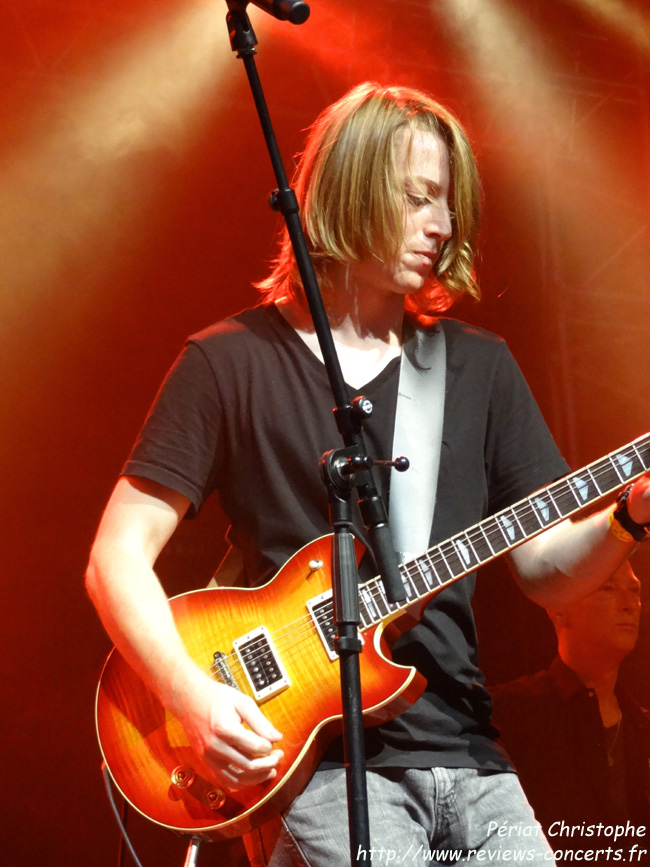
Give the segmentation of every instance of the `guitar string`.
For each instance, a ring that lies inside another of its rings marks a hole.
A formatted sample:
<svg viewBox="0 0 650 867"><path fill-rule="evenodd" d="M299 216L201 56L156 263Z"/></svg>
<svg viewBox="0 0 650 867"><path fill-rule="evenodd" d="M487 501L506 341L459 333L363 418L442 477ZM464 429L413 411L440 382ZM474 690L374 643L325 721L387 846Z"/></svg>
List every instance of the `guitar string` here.
<svg viewBox="0 0 650 867"><path fill-rule="evenodd" d="M474 549L484 547L485 555L480 558L476 557L476 566L494 554L494 546L488 544L486 540L491 537L493 542L497 539L504 540L504 532L495 520L494 525L487 528L485 539L474 526L463 534L467 538ZM380 615L377 620L367 604L366 609L370 623L365 629L397 610L389 607L378 584L378 579L373 579L360 587L360 591L366 590ZM437 585L429 586L419 573L418 560L413 563L404 565L402 571L418 593L423 595L446 585L451 579L439 580ZM453 579L461 577L454 573L448 563L449 555L442 550L435 550L418 559L427 559L434 567L444 563ZM286 625L278 632L270 635L275 646L282 647L283 638L294 638L291 634L301 624L300 618L291 624ZM258 651L250 650L246 651L246 661L253 664L268 652L268 643ZM222 657L222 662L236 661L238 668L242 668L237 652ZM312 631L316 630L311 614L306 614L303 619ZM535 510L530 507L527 514L536 515ZM457 555L452 545L451 552ZM326 622L331 622L329 615ZM218 669L218 662L213 666ZM525 521L523 514L521 519Z"/></svg>
<svg viewBox="0 0 650 867"><path fill-rule="evenodd" d="M411 578L416 590L418 589L415 578L418 574L418 563L422 560L428 560L435 570L435 565L444 564L451 577L439 583L439 587L443 587L463 576L464 572L455 574L449 563L449 556L453 555L463 564L453 543L466 538L474 550L477 546L484 535L490 552L487 557L481 559L475 558L476 562L468 564L470 569L480 565L492 556L505 552L505 549L495 551L489 543L490 537L494 540L502 539L510 547L510 542L525 541L531 535L544 529L544 525L530 498L506 511L506 518L511 513L523 534L523 539L506 539L507 530L499 523L498 516L493 516L480 523L492 525L483 529L478 524L445 542L408 564L404 564L402 571ZM295 633L298 628L311 633L318 631L311 614L307 614L284 626L278 632L269 634L274 647L281 647L287 640L302 640ZM553 508L560 520L567 517L578 509L570 509L566 515L562 515L555 500L568 495L579 505L579 501L571 485L571 479L565 479L548 487L550 502L543 501L545 508ZM380 616L378 620L373 619L369 625L360 629L362 632L399 608L389 608L375 577L360 587L360 592L364 589L369 592ZM260 650L246 650L246 662L251 665L263 658L270 650L270 645L266 642ZM611 472L613 461L608 457L610 467L606 464L590 473L599 494L598 479ZM231 660L235 662L236 671L242 670L244 666L238 653L234 652L221 657L220 663L225 663L230 668ZM214 662L207 671L218 673L219 662ZM423 595L437 587L429 588L425 580L420 578L426 588ZM534 522L531 532L525 532L531 518ZM645 467L644 462L637 453L640 463ZM382 616L381 607L388 609ZM328 610L327 624L331 623ZM442 549L446 547L450 549L447 553ZM619 476L614 466L617 480ZM371 617L373 612L368 611Z"/></svg>
<svg viewBox="0 0 650 867"><path fill-rule="evenodd" d="M365 619L370 622L361 626L361 633L399 609L399 605L391 607L385 598L377 577L360 586L360 593L363 589L369 594L379 616L375 616L370 607L364 600L360 600L366 611ZM282 650L285 641L303 637L296 634L298 629L306 630L310 633L317 632L317 627L311 614L307 614L284 626L278 631L269 635L273 642L274 648ZM437 587L430 588L418 573L416 565L404 566L401 571L411 578L411 583L420 594L425 595L429 591ZM239 654L235 651L222 657L211 665L210 670L218 672L220 664L226 664L231 670L240 671L243 667ZM269 652L269 644L265 643L258 649L246 649L245 655L247 664L254 664ZM326 613L325 624L329 625L333 623L331 599L328 608L321 613ZM260 641L265 637L260 636Z"/></svg>
<svg viewBox="0 0 650 867"><path fill-rule="evenodd" d="M274 647L282 647L287 640L294 640L299 629L317 632L317 627L310 612L288 624L283 625L280 630L269 634ZM244 651L247 661L253 663L268 653L269 644L265 643L259 650L249 649ZM235 651L230 653L226 653L220 659L211 664L210 670L218 670L220 663L230 664L231 659L240 664L240 655ZM363 585L363 589L369 589L374 598L381 598L381 593L374 587L368 586L377 583L379 579L375 578ZM326 614L325 621L326 626L333 623L332 610L333 604L330 598L327 608L322 611ZM370 624L362 627L361 632L380 621L372 619ZM260 635L259 640L264 641L266 636ZM387 611L386 616L391 612Z"/></svg>
<svg viewBox="0 0 650 867"><path fill-rule="evenodd" d="M371 622L361 628L361 632L380 622L384 618L399 610L399 606L390 606L383 594L378 578L374 578L359 588L368 592L379 616L375 616L368 605L362 600L367 612L366 618ZM285 626L277 632L269 634L275 650L282 651L287 640L301 640L305 635L299 636L296 630L301 629L309 634L318 631L310 613ZM430 588L419 572L417 563L402 566L402 571L420 596L444 586L449 580ZM218 674L219 664L226 664L232 674L239 674L245 667L236 651L225 655L210 668ZM258 649L248 649L245 653L245 664L253 665L269 652L269 644L265 643ZM333 623L331 600L328 607L326 625ZM442 553L438 558L438 562L446 562L446 557ZM429 560L434 559L429 555Z"/></svg>
<svg viewBox="0 0 650 867"><path fill-rule="evenodd" d="M243 662L237 652L224 655L219 662L215 662L212 666L212 670L218 673L220 664L226 664L234 676L247 666L251 666L258 662L269 653L271 648L264 636L260 636L258 649L254 645L242 652ZM281 631L270 635L273 642L273 649L280 653L284 651L285 641L291 640L295 643L307 635L316 632L317 628L313 621L312 617L308 614L292 623L283 627ZM389 607L376 581L365 584L362 588L366 590L380 617L376 619L368 604L364 603L372 625L398 609ZM422 590L424 596L431 588L418 576L416 567L410 566L403 570L406 576L411 578L411 583L418 593L418 598ZM333 623L331 602L326 620L328 625ZM438 561L447 562L444 554ZM304 632L302 636L297 633L300 628Z"/></svg>
<svg viewBox="0 0 650 867"><path fill-rule="evenodd" d="M366 618L370 622L362 625L359 631L362 633L400 609L400 605L388 603L382 591L379 578L373 578L359 588L368 592L379 616L377 617L365 601L360 601L367 611ZM283 651L285 643L290 640L295 643L319 631L311 614L307 614L289 624L285 624L279 631L269 634L274 650ZM218 674L220 665L226 664L231 674L240 673L245 667L238 652L234 651L221 657L219 661L213 662L208 670ZM260 640L265 642L259 649L248 649L242 654L245 658L245 663L251 665L261 660L271 649L270 644L264 640L266 636L260 635ZM332 600L322 613L326 613L325 626L334 625ZM419 581L420 587L414 579L412 583L418 592L424 595L431 589L420 576ZM402 566L402 572L406 572L407 568ZM298 634L299 629L303 634Z"/></svg>
<svg viewBox="0 0 650 867"><path fill-rule="evenodd" d="M299 632L308 633L317 631L310 614L307 614L283 626L277 633L269 633L273 647L283 649L286 642L300 640L305 636ZM236 651L224 654L219 660L212 663L208 671L218 671L220 664L225 664L232 671L236 672L244 669L240 656ZM260 660L268 651L271 644L265 643L265 649L258 651L252 650L245 651L246 661L250 664ZM266 638L261 634L260 639Z"/></svg>
<svg viewBox="0 0 650 867"><path fill-rule="evenodd" d="M285 625L275 633L268 633L273 643L273 647L282 649L287 640L296 640L298 630L307 631L311 633L318 631L312 615L308 613L290 623ZM362 585L364 589L369 590L378 610L381 615L381 607L387 608L388 604L384 598L378 585L379 579L375 578ZM248 663L254 663L259 660L269 652L270 645L265 640L266 636L260 635L259 640L265 643L258 649L246 649L242 654ZM220 664L226 663L230 667L232 661L237 665L238 669L242 668L240 655L235 651L223 655L219 660L212 663L209 670L218 671ZM393 612L389 609L376 620L365 605L370 623L361 627L360 631L362 632L379 622L386 616ZM327 608L322 611L326 614L325 622L326 626L333 624L333 605L330 598Z"/></svg>
<svg viewBox="0 0 650 867"><path fill-rule="evenodd" d="M270 633L274 649L284 651L286 642L290 640L295 643L319 631L310 613L290 623L285 625L275 633ZM237 673L244 668L239 654L235 652L225 655L219 660L212 663L209 670L218 672L220 664L226 663L231 673ZM244 652L246 664L250 665L260 660L269 652L270 646L266 641L259 649L249 649ZM327 608L323 611L327 616L325 622L326 626L333 624L333 606L330 598ZM380 621L382 617L377 620L372 619L370 624L360 627L361 633ZM382 599L380 591L373 587L371 591L374 598ZM363 586L367 589L369 584L377 583L379 579L375 578ZM261 635L259 640L264 642L265 636ZM302 630L302 636L298 633Z"/></svg>

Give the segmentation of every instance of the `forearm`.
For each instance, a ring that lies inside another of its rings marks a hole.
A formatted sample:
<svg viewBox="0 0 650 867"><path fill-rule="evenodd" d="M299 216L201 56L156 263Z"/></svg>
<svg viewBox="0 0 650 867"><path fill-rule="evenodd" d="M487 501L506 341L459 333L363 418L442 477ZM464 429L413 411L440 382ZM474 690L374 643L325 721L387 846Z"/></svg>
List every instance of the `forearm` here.
<svg viewBox="0 0 650 867"><path fill-rule="evenodd" d="M623 534L612 532L611 522L612 506L579 521L565 521L513 551L511 557L520 586L531 599L548 608L569 604L576 601L601 585L635 549L637 543ZM650 521L650 483L645 476L635 484L628 502L630 515L639 525Z"/></svg>
<svg viewBox="0 0 650 867"><path fill-rule="evenodd" d="M205 677L188 655L174 623L167 597L153 569L157 558L187 510L188 501L181 495L149 481L129 477L120 479L107 505L92 548L86 578L87 590L109 635L120 653L168 708L174 712L184 689L196 687Z"/></svg>
<svg viewBox="0 0 650 867"><path fill-rule="evenodd" d="M565 521L513 552L512 557L518 582L525 593L534 601L546 608L570 604L599 587L632 552L636 545L619 541L609 530L609 509L577 522Z"/></svg>
<svg viewBox="0 0 650 867"><path fill-rule="evenodd" d="M201 680L202 674L187 652L174 623L167 597L152 568L145 558L114 544L103 544L100 540L93 548L86 576L87 591L109 636L120 653L167 707L172 710L188 686Z"/></svg>

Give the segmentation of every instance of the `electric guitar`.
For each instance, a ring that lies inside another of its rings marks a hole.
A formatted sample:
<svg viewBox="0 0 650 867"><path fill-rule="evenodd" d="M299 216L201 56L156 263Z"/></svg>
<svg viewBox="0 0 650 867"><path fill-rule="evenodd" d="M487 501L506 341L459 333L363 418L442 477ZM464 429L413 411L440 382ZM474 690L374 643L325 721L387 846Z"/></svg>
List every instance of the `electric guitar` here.
<svg viewBox="0 0 650 867"><path fill-rule="evenodd" d="M340 728L341 708L338 658L334 650L335 629L330 576L331 536L324 536L299 550L267 585L254 589L214 588L185 593L169 600L176 624L192 658L216 679L253 697L276 728L285 735L280 745L284 753L274 780L235 791L224 790L211 781L209 770L190 747L180 722L167 711L115 649L108 658L99 683L96 705L97 730L104 761L123 796L148 819L179 832L220 839L242 835L288 806L310 777L328 742ZM378 577L359 586L363 651L360 656L364 721L371 725L393 718L415 701L423 691L424 679L414 669L393 664L388 657L391 640L414 625L431 599L444 587L650 470L650 433L558 481L447 540L400 567L407 596L407 603L388 603ZM357 558L364 552L358 544Z"/></svg>

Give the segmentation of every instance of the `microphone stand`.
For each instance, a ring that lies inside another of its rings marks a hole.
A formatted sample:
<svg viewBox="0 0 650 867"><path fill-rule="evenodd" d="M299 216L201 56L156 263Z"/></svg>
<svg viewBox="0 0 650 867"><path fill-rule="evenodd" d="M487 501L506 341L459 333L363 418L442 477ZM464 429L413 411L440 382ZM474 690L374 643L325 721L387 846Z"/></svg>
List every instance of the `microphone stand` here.
<svg viewBox="0 0 650 867"><path fill-rule="evenodd" d="M272 207L281 212L285 220L334 397L336 422L345 447L325 454L321 462L321 474L328 489L333 530L333 595L338 634L335 645L340 661L344 736L350 828L351 863L367 865L370 846L359 659L360 650L359 627L358 580L353 538L350 499L352 486L357 486L362 517L368 530L372 549L389 602L400 603L407 599L389 531L386 509L377 491L371 471L372 459L368 457L361 431L362 422L372 411L370 400L358 398L351 404L300 221L297 199L287 180L254 59L257 41L246 11L249 0L227 0L228 9L227 20L231 48L244 63L278 186L271 198ZM251 0L258 6L281 20L303 23L309 15L309 7L301 0ZM409 462L402 458L395 462L399 469L406 469Z"/></svg>

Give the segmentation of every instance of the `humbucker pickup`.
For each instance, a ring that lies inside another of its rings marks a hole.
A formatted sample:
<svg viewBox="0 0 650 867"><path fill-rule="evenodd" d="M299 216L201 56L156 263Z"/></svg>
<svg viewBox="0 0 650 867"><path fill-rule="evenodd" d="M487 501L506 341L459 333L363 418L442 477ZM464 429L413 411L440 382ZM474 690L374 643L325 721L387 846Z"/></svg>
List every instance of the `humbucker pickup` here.
<svg viewBox="0 0 650 867"><path fill-rule="evenodd" d="M233 645L241 663L256 700L261 702L284 690L290 686L290 680L275 649L268 629L263 625L254 630L234 640Z"/></svg>

